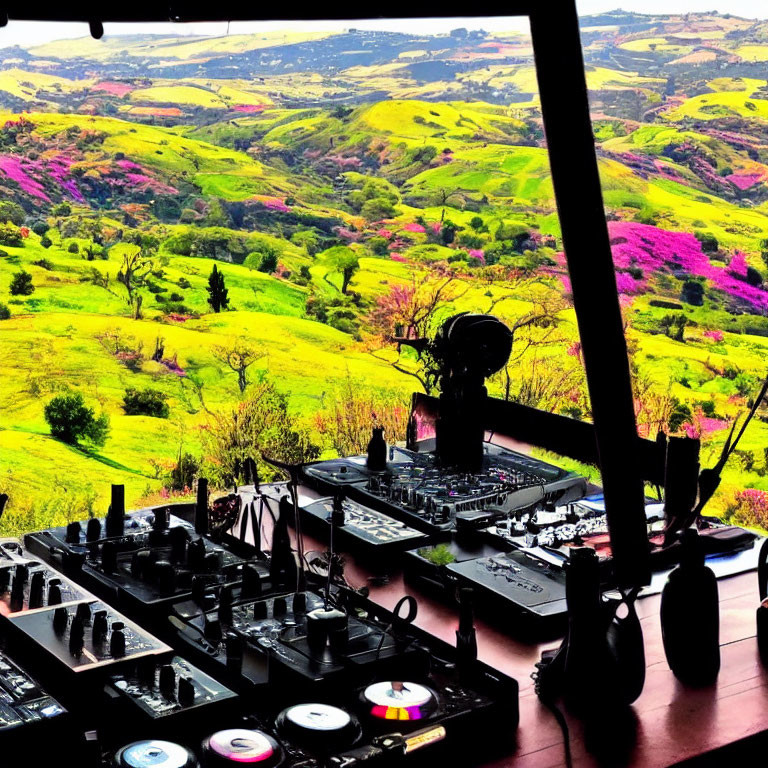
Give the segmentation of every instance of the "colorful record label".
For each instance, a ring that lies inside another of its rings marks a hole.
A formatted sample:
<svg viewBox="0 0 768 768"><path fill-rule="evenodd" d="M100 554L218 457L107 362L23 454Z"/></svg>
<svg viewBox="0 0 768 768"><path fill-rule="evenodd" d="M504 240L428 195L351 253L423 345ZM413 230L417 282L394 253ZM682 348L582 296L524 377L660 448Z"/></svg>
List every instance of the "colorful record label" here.
<svg viewBox="0 0 768 768"><path fill-rule="evenodd" d="M243 729L231 729L218 732L211 736L208 743L209 749L217 755L235 762L246 763L257 763L271 758L274 753L274 749L267 736L259 731Z"/></svg>
<svg viewBox="0 0 768 768"><path fill-rule="evenodd" d="M380 682L368 686L364 692L365 699L375 705L398 707L424 706L432 699L432 692L424 686L415 683L405 682Z"/></svg>
<svg viewBox="0 0 768 768"><path fill-rule="evenodd" d="M121 757L122 763L130 768L186 768L189 762L189 753L184 747L170 742L153 740L135 743L126 748Z"/></svg>
<svg viewBox="0 0 768 768"><path fill-rule="evenodd" d="M350 715L342 709L329 705L319 703L315 704L302 704L291 707L285 713L286 718L297 726L309 730L326 732L340 730L348 726L351 721Z"/></svg>
<svg viewBox="0 0 768 768"><path fill-rule="evenodd" d="M371 705L370 714L377 719L388 720L420 720L429 715L428 705L434 702L434 694L426 687L415 683L394 681L374 683L366 688L363 695L365 700Z"/></svg>

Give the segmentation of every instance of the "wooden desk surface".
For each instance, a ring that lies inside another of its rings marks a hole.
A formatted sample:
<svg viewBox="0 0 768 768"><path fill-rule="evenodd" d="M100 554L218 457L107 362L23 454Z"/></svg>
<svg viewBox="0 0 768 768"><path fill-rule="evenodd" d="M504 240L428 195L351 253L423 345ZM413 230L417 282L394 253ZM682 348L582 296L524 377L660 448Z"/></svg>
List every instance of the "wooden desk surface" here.
<svg viewBox="0 0 768 768"><path fill-rule="evenodd" d="M662 768L761 732L768 729L768 674L759 660L755 635L755 612L759 603L756 573L747 573L719 581L720 613L721 671L716 685L703 689L689 689L678 682L668 667L663 650L659 617L660 595L654 595L638 600L637 607L644 633L647 673L644 691L633 706L639 722L636 747L627 766L634 768ZM536 697L530 675L542 651L560 645L558 640L540 644L527 644L518 641L479 618L476 623L479 658L518 680L520 688L520 721L516 753L484 768L553 768L565 765L562 733L552 714ZM385 586L374 586L368 580L370 573L363 562L346 552L346 579L355 587L369 586L371 599L391 610L402 595L411 594L418 598L419 610L415 623L439 638L454 644L458 618L453 607L434 600L409 586L398 572ZM592 768L600 764L585 751L579 722L568 716L573 764L581 768ZM305 548L324 550L328 547L305 536Z"/></svg>

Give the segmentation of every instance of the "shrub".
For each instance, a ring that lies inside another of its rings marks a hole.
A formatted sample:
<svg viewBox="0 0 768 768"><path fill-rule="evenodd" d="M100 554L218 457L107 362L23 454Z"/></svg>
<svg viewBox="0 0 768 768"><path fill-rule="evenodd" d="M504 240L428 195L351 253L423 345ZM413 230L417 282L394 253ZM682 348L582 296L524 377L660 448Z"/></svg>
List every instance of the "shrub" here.
<svg viewBox="0 0 768 768"><path fill-rule="evenodd" d="M40 245L46 249L51 247L52 243L51 239L46 235L42 235L40 242Z"/></svg>
<svg viewBox="0 0 768 768"><path fill-rule="evenodd" d="M727 510L726 517L728 521L737 524L764 528L768 527L768 492L757 489L747 489L736 492Z"/></svg>
<svg viewBox="0 0 768 768"><path fill-rule="evenodd" d="M275 469L259 460L262 455L268 455L285 462L305 462L319 456L319 448L311 442L309 432L299 425L289 412L287 399L269 380L265 379L249 389L246 397L243 401L228 406L220 412L211 414L211 420L202 436L209 479L224 486L244 478L245 459L253 458L257 461L260 478L272 479Z"/></svg>
<svg viewBox="0 0 768 768"><path fill-rule="evenodd" d="M75 444L84 439L97 446L102 446L106 441L109 429L109 420L107 415L102 413L99 417L95 417L93 409L86 406L82 394L78 392L70 392L55 397L44 407L44 417L50 428L52 436L69 444Z"/></svg>
<svg viewBox="0 0 768 768"><path fill-rule="evenodd" d="M170 411L169 407L166 401L168 396L159 391L149 388L141 390L133 388L128 388L123 398L123 408L126 415L144 415L159 418L168 418Z"/></svg>
<svg viewBox="0 0 768 768"><path fill-rule="evenodd" d="M684 423L688 422L692 417L691 407L674 397L668 421L668 426L669 432L673 433L678 431Z"/></svg>
<svg viewBox="0 0 768 768"><path fill-rule="evenodd" d="M194 480L200 469L200 461L194 456L188 453L184 453L170 472L170 490L177 491L192 488Z"/></svg>
<svg viewBox="0 0 768 768"><path fill-rule="evenodd" d="M693 280L687 280L683 285L680 297L682 302L695 306L702 306L704 297L704 287L700 282Z"/></svg>
<svg viewBox="0 0 768 768"><path fill-rule="evenodd" d="M63 202L54 206L51 211L52 215L57 216L67 216L71 214L71 206L67 203Z"/></svg>
<svg viewBox="0 0 768 768"><path fill-rule="evenodd" d="M191 288L191 284L190 283L186 278L182 277L178 279L178 286L183 289L187 289Z"/></svg>
<svg viewBox="0 0 768 768"><path fill-rule="evenodd" d="M54 269L54 265L47 259L43 258L33 262L32 261L33 265L40 267L48 271L52 271Z"/></svg>
<svg viewBox="0 0 768 768"><path fill-rule="evenodd" d="M5 320L10 319L11 315L10 310L6 304L0 303L0 320Z"/></svg>
<svg viewBox="0 0 768 768"><path fill-rule="evenodd" d="M13 247L23 247L23 239L20 228L12 223L0 224L0 245L3 245Z"/></svg>
<svg viewBox="0 0 768 768"><path fill-rule="evenodd" d="M79 252L79 246L77 242L71 242L67 249L69 253L75 254Z"/></svg>
<svg viewBox="0 0 768 768"><path fill-rule="evenodd" d="M277 269L278 263L278 255L274 252L269 252L262 254L258 268L259 271L266 273L272 273Z"/></svg>
<svg viewBox="0 0 768 768"><path fill-rule="evenodd" d="M20 227L24 223L26 216L24 209L16 203L8 200L0 201L0 222L10 222Z"/></svg>
<svg viewBox="0 0 768 768"><path fill-rule="evenodd" d="M748 265L745 277L747 283L753 286L761 286L763 282L763 278L761 273L756 269Z"/></svg>
<svg viewBox="0 0 768 768"><path fill-rule="evenodd" d="M32 275L24 270L20 270L19 272L14 273L9 288L11 295L30 295L34 292L35 288L32 282Z"/></svg>
<svg viewBox="0 0 768 768"><path fill-rule="evenodd" d="M174 292L173 291L168 298L169 301L179 303L177 302L181 302L184 300L184 296L181 294Z"/></svg>

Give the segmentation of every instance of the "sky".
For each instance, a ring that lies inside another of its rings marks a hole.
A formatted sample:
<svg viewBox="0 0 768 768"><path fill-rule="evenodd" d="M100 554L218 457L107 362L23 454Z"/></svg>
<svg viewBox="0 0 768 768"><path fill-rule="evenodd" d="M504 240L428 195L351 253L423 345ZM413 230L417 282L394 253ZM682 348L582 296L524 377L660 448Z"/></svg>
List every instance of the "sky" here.
<svg viewBox="0 0 768 768"><path fill-rule="evenodd" d="M406 32L427 31L432 34L446 33L455 28L482 29L491 32L527 31L527 20L507 17L493 18L463 18L425 19L369 19L365 20L300 22L291 21L251 22L177 24L167 23L143 24L105 24L105 36L140 33L219 36L228 34L244 34L276 29L309 30L342 30L350 28ZM750 18L768 18L768 0L576 0L579 13L583 15L599 13L620 8L641 13L676 13L714 11ZM78 38L89 34L87 25L82 23L10 21L6 28L0 30L0 47L19 44L24 47L64 38Z"/></svg>

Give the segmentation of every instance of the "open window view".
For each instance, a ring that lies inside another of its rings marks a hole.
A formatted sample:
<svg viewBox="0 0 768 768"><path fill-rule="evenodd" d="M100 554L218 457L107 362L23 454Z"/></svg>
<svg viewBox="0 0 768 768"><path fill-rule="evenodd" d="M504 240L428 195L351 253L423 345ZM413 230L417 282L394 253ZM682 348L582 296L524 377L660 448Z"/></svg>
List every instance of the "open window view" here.
<svg viewBox="0 0 768 768"><path fill-rule="evenodd" d="M5 110L0 168L2 234L3 372L2 488L11 498L1 528L7 532L60 523L106 506L110 483L124 484L130 508L188 495L198 474L220 489L244 480L244 459L262 453L290 461L364 453L373 422L384 427L387 441L405 440L411 392L435 394L438 382L423 356L406 342L434 335L442 322L459 311L491 312L508 324L513 334L512 356L488 384L491 395L580 419L589 417L589 406L544 142L527 18L424 23L393 22L286 25L251 23L216 36L118 25L102 39L57 39L63 26L53 25L47 40L29 24L34 43L18 46L6 30L0 102Z"/></svg>

